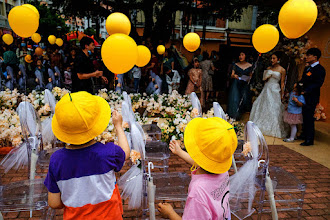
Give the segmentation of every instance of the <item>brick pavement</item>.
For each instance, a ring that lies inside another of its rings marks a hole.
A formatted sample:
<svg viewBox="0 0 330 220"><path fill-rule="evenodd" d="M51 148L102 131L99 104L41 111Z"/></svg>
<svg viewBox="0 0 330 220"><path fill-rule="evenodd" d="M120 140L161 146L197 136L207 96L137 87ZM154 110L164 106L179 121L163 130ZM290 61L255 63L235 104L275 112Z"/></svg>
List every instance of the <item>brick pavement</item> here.
<svg viewBox="0 0 330 220"><path fill-rule="evenodd" d="M275 146L269 146L270 160L270 165L281 167L294 174L307 185L302 215L305 220L330 219L330 169L329 169L306 157L298 153L283 146L277 145ZM184 172L189 173L190 167L175 155L171 155L169 163L170 167L168 172ZM11 171L4 175L2 170L0 170L2 175L2 184L26 179L26 175L23 170L17 172ZM4 213L4 219L15 219L24 220L29 219L29 212L21 212L19 213ZM136 219L140 214L140 212L133 210L128 210L127 201L124 201L124 219ZM292 212L279 212L279 219L296 219L296 213ZM63 210L57 210L56 215L56 219L62 219ZM33 212L33 219L39 219L41 214L40 212ZM118 177L127 171L128 166L124 166L123 170L118 175ZM262 219L271 219L270 215L263 214ZM257 219L256 212L248 219ZM174 203L175 207L180 207L180 203Z"/></svg>

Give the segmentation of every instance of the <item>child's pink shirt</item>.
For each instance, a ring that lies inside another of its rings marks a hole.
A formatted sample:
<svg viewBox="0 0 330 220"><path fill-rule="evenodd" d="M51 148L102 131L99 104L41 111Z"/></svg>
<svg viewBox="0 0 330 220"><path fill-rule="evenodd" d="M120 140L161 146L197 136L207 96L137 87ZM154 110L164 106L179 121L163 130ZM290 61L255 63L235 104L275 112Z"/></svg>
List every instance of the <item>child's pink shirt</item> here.
<svg viewBox="0 0 330 220"><path fill-rule="evenodd" d="M231 216L229 204L229 177L228 172L221 174L201 174L197 175L195 170L192 174L192 179L189 186L187 202L186 203L182 220L222 220L231 219Z"/></svg>

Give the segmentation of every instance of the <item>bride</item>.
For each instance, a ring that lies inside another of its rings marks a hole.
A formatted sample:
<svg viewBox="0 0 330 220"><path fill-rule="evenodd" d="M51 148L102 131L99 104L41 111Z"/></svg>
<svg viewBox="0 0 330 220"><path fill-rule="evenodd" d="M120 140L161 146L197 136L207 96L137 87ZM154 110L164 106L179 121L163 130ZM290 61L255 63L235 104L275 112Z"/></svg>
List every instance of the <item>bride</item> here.
<svg viewBox="0 0 330 220"><path fill-rule="evenodd" d="M280 64L281 53L277 51L271 56L271 60L272 66L268 67L264 72L263 76L263 80L267 81L264 86L263 90L259 96L253 104L252 110L250 116L250 121L253 121L259 128L264 135L266 135L280 138L284 138L287 134L283 118L284 107L281 100L284 94L284 86L286 71Z"/></svg>

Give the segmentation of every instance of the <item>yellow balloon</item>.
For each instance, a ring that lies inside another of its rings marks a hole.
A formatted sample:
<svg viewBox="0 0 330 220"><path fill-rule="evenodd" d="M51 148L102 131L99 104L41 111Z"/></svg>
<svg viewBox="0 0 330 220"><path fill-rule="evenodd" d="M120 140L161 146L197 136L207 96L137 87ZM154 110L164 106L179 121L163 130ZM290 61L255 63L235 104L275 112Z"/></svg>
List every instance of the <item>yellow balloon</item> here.
<svg viewBox="0 0 330 220"><path fill-rule="evenodd" d="M191 52L192 52L196 51L199 47L200 45L200 41L201 43L199 35L196 33L191 32L191 33L186 34L183 39L183 44L186 49Z"/></svg>
<svg viewBox="0 0 330 220"><path fill-rule="evenodd" d="M287 38L292 39L298 38L305 34L305 33L309 31L316 21L318 12L316 4L313 0L288 0L282 7L279 13L279 18L278 16L279 24L280 28L282 32Z"/></svg>
<svg viewBox="0 0 330 220"><path fill-rule="evenodd" d="M11 45L13 43L13 39L12 35L8 34L4 34L2 37L3 41L8 45Z"/></svg>
<svg viewBox="0 0 330 220"><path fill-rule="evenodd" d="M109 15L106 21L106 29L109 35L115 34L116 33L120 33L124 34L129 35L129 34L131 30L131 25L130 21L126 15L122 13L116 12Z"/></svg>
<svg viewBox="0 0 330 220"><path fill-rule="evenodd" d="M56 37L54 35L50 35L48 38L49 43L53 45L54 44L56 43Z"/></svg>
<svg viewBox="0 0 330 220"><path fill-rule="evenodd" d="M116 33L108 37L103 44L101 50L101 55L104 63L107 68L112 72L116 74L122 74L127 72L134 67L137 62L138 55L138 51L136 42L130 37L124 34L120 33Z"/></svg>
<svg viewBox="0 0 330 220"><path fill-rule="evenodd" d="M161 55L165 53L165 46L161 45L160 44L157 48L157 51L159 55Z"/></svg>
<svg viewBox="0 0 330 220"><path fill-rule="evenodd" d="M39 26L39 19L36 13L31 9L27 7L19 6L17 6L10 10L8 17L9 24L13 31L19 36L25 38L31 37L37 30Z"/></svg>
<svg viewBox="0 0 330 220"><path fill-rule="evenodd" d="M34 42L38 44L41 40L41 37L39 33L34 33L31 37L31 38Z"/></svg>
<svg viewBox="0 0 330 220"><path fill-rule="evenodd" d="M38 18L39 19L40 19L40 15L39 12L36 7L30 4L24 4L21 6L27 7L31 9L37 14Z"/></svg>
<svg viewBox="0 0 330 220"><path fill-rule="evenodd" d="M140 45L138 47L137 45L138 54L138 58L136 64L138 67L142 67L148 64L151 58L151 53L149 49L146 46Z"/></svg>
<svg viewBox="0 0 330 220"><path fill-rule="evenodd" d="M252 38L252 42L255 49L260 53L265 53L273 49L277 44L279 40L279 33L276 27L272 25L268 24L266 24L259 26L254 32Z"/></svg>
<svg viewBox="0 0 330 220"><path fill-rule="evenodd" d="M55 42L60 48L63 44L63 40L61 38L57 38Z"/></svg>

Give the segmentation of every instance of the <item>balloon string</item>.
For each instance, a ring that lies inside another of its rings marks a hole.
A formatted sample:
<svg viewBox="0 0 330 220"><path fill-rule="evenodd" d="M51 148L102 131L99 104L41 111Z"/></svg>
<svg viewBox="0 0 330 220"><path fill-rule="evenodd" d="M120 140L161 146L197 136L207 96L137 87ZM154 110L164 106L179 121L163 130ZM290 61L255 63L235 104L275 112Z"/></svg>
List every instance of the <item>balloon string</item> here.
<svg viewBox="0 0 330 220"><path fill-rule="evenodd" d="M257 66L260 56L261 58L261 53L259 53L258 57L254 65L251 76L248 81L247 86L249 86L253 75ZM238 113L241 106L245 97L246 97L246 93L244 93L241 99L238 107L236 112Z"/></svg>

